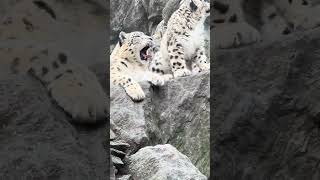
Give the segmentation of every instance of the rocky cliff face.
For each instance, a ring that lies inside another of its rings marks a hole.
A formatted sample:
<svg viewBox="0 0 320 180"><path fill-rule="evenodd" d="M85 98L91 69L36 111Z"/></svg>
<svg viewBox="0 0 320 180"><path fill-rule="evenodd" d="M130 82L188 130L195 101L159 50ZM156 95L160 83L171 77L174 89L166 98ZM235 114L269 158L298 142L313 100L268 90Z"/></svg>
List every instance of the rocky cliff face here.
<svg viewBox="0 0 320 180"><path fill-rule="evenodd" d="M214 79L212 82L214 101L212 120L211 124L212 132L211 140L213 145L211 154L212 162L211 174L213 179L222 179L226 180L233 179L245 180L252 179L256 180L271 179L275 180L286 179L320 179L318 163L320 159L319 135L319 126L320 98L319 94L320 40L320 28L314 30L288 36L271 44L261 44L233 50L216 51L216 57L214 65L216 69L212 71Z"/></svg>
<svg viewBox="0 0 320 180"><path fill-rule="evenodd" d="M135 31L141 31L146 33L150 35L151 29L156 27L156 26L162 19L162 10L165 5L166 1L164 0L155 1L153 0L149 1L149 0L134 1L128 0L121 1L111 1L110 4L111 9L110 14L111 24L110 22L111 31L111 35L110 40L112 44L116 43L118 39L117 38L120 31L130 32Z"/></svg>
<svg viewBox="0 0 320 180"><path fill-rule="evenodd" d="M143 83L143 88L146 94L146 98L143 102L135 103L126 95L123 89L117 86L111 86L110 119L117 127L115 131L119 138L128 142L131 146L129 154L133 154L141 148L149 145L166 144L170 144L177 148L182 153L189 157L191 161L200 171L208 176L209 172L209 155L210 151L209 144L209 129L210 99L209 72L192 76L175 79L167 83L167 85L160 87L151 86L147 83Z"/></svg>

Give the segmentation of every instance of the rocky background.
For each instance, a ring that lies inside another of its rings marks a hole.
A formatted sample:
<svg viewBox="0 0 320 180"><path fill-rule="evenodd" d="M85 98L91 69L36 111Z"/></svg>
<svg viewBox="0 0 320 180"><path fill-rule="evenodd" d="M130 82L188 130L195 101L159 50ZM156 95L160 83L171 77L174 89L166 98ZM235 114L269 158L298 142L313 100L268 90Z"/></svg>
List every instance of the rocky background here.
<svg viewBox="0 0 320 180"><path fill-rule="evenodd" d="M213 110L211 125L212 152L211 157L211 171L212 179L227 180L231 179L246 180L250 179L259 180L271 179L276 180L285 180L320 179L319 163L320 157L320 138L319 124L320 100L319 92L320 28L285 36L270 44L264 43L232 50L216 50L215 69L212 73L214 79L211 86L214 93Z"/></svg>
<svg viewBox="0 0 320 180"><path fill-rule="evenodd" d="M107 167L109 157L107 155L104 143L107 137L107 125L99 127L90 127L76 126L68 121L72 120L56 105L51 102L46 90L41 84L31 77L19 76L1 76L0 81L0 149L0 179L12 180L25 179L53 179L58 180L77 179L81 180L96 179L101 179L109 175Z"/></svg>

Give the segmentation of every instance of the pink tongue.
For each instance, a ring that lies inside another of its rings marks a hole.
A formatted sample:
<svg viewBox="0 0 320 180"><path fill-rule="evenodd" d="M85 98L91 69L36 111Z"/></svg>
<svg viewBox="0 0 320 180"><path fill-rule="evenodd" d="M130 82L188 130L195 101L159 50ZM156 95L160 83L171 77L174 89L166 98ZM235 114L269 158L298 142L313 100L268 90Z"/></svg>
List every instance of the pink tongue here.
<svg viewBox="0 0 320 180"><path fill-rule="evenodd" d="M144 56L144 59L148 59L152 57L153 56L149 55L146 54L142 56Z"/></svg>

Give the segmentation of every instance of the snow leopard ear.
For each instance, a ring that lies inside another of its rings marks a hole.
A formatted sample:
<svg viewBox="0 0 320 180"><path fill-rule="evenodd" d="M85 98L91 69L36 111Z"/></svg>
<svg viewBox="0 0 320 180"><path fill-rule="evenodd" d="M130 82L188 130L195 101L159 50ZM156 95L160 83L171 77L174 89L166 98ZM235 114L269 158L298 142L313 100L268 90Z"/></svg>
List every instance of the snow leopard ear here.
<svg viewBox="0 0 320 180"><path fill-rule="evenodd" d="M121 31L119 35L119 42L120 48L124 42L125 38L126 40L126 36L127 34L125 32Z"/></svg>
<svg viewBox="0 0 320 180"><path fill-rule="evenodd" d="M191 0L190 5L192 11L196 11L198 7L197 6L193 1L194 0Z"/></svg>

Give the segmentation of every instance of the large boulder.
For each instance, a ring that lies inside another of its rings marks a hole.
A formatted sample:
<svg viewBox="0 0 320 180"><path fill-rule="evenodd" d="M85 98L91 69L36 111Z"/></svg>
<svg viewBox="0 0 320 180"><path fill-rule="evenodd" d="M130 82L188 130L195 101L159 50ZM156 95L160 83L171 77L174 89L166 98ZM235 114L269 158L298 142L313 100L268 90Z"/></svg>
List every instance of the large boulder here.
<svg viewBox="0 0 320 180"><path fill-rule="evenodd" d="M212 159L211 174L213 179L219 179L230 180L235 179L242 180L253 179L257 180L270 179L278 180L283 179L320 179L320 173L318 165L320 158L319 131L320 100L319 91L320 83L319 78L320 56L319 52L320 42L320 28L309 31L293 34L281 39L274 43L255 45L235 50L216 51L215 67L213 84L215 100L213 102L214 112L211 123L212 131L211 141Z"/></svg>
<svg viewBox="0 0 320 180"><path fill-rule="evenodd" d="M176 148L168 144L164 145L158 145L153 147L151 146L145 147L141 149L136 153L132 155L128 158L129 164L129 171L131 172L133 179L146 180L168 180L172 179L177 180L185 180L189 179L202 180L207 180L207 177L202 174L191 162L188 157L179 152Z"/></svg>

